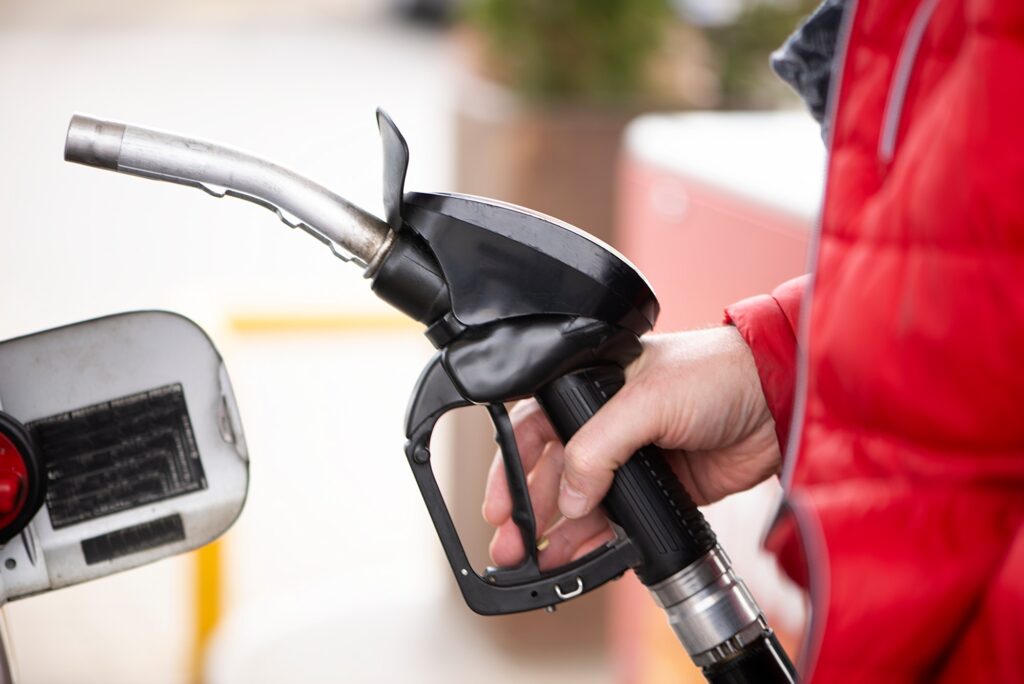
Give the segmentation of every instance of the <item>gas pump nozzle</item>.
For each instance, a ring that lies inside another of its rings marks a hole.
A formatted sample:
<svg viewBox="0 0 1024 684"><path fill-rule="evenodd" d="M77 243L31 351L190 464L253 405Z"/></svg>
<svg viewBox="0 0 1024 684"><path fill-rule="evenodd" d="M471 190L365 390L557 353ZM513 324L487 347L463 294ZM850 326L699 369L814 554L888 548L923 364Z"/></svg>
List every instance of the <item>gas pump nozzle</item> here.
<svg viewBox="0 0 1024 684"><path fill-rule="evenodd" d="M406 142L390 118L378 110L378 122L384 145L384 202L388 222L380 221L329 191L281 167L237 151L180 136L76 116L69 129L65 157L70 161L200 187L217 196L235 195L275 209L289 225L299 225L342 255L350 254L363 265L377 295L427 327L425 334L438 350L419 378L406 414L406 455L467 605L480 614L501 614L549 607L583 594L632 568L666 612L678 638L709 681L719 684L793 683L797 674L749 591L733 570L715 535L656 447L643 448L618 470L602 508L621 533L614 541L567 565L543 572L538 568L536 523L505 402L534 396L565 442L624 385L624 367L641 353L640 336L652 329L660 307L648 283L630 263L608 246L569 225L530 210L483 198L445 193L404 193L409 154ZM490 568L481 576L470 565L431 468L430 440L435 424L444 413L473 404L486 406L495 428L513 503L513 516L528 553L522 563L512 568Z"/></svg>

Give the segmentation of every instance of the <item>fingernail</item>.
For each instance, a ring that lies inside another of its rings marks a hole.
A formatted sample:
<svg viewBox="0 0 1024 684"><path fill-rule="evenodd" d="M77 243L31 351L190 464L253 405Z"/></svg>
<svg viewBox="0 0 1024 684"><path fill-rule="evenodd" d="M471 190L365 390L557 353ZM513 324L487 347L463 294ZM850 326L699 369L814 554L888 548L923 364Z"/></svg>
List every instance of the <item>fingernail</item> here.
<svg viewBox="0 0 1024 684"><path fill-rule="evenodd" d="M559 508L562 514L567 518L573 519L581 517L587 513L587 500L586 496L563 480L560 487Z"/></svg>

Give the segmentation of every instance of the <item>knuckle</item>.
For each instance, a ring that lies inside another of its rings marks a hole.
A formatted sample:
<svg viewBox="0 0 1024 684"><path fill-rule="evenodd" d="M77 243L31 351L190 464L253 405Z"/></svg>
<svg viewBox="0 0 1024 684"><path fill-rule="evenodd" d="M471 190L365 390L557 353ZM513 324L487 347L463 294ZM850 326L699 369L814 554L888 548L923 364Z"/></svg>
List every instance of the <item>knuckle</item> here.
<svg viewBox="0 0 1024 684"><path fill-rule="evenodd" d="M588 469L587 456L587 450L585 445L576 440L572 440L566 445L564 450L565 466L567 473L577 474Z"/></svg>
<svg viewBox="0 0 1024 684"><path fill-rule="evenodd" d="M578 443L570 442L565 451L565 477L570 484L581 490L589 488L600 475L601 471L610 469L603 464L595 454L593 450L589 449L586 443Z"/></svg>

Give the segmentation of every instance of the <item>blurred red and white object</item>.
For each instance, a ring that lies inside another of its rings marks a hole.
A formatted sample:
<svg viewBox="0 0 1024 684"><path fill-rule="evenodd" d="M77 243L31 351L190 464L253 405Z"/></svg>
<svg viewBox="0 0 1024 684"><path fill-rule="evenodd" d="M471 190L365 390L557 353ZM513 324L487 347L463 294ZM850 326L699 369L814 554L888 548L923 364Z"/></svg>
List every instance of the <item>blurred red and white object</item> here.
<svg viewBox="0 0 1024 684"><path fill-rule="evenodd" d="M795 112L736 112L645 115L631 123L626 132L620 165L616 243L650 280L662 306L657 331L672 331L721 323L724 306L751 295L769 291L776 285L806 271L808 245L819 208L824 179L825 151L817 124L806 114ZM802 592L779 573L773 557L760 549L761 537L779 499L779 483L775 479L704 509L740 576L745 580L794 658L806 614ZM647 598L645 589L632 577L617 584L610 622L621 682L641 684L669 681L703 681L672 634L661 611Z"/></svg>

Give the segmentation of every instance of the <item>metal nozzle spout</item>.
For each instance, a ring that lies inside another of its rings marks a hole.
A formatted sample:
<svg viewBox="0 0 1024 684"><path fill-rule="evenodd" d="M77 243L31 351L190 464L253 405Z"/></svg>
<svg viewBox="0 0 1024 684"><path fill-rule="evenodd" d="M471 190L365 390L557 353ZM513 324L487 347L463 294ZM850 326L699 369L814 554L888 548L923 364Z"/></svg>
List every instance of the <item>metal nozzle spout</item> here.
<svg viewBox="0 0 1024 684"><path fill-rule="evenodd" d="M233 196L252 201L275 211L286 224L301 228L329 246L336 255L345 260L354 260L367 267L367 275L371 275L393 243L393 234L387 223L357 207L325 188L285 168L249 154L202 140L76 114L70 120L63 157L68 161L150 178L195 186L215 196Z"/></svg>
<svg viewBox="0 0 1024 684"><path fill-rule="evenodd" d="M104 121L77 114L70 121L65 144L64 157L66 161L108 169L117 170L118 159L126 127L121 124Z"/></svg>

